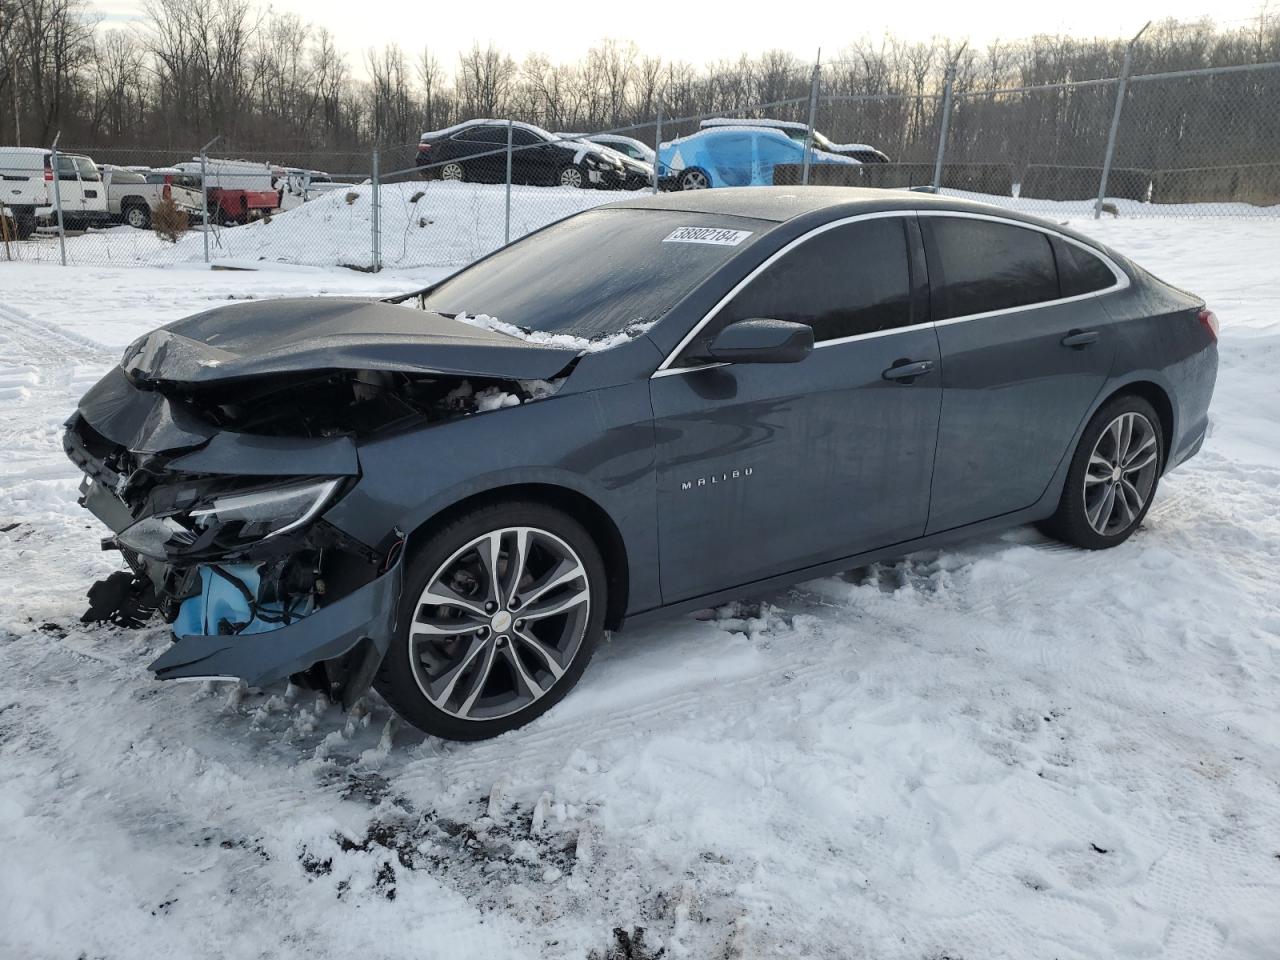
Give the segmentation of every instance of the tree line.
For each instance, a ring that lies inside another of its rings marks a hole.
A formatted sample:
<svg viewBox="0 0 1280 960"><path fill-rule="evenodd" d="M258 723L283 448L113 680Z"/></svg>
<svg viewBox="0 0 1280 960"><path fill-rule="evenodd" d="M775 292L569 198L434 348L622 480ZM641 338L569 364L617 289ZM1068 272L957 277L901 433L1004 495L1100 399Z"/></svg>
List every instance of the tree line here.
<svg viewBox="0 0 1280 960"><path fill-rule="evenodd" d="M101 152L118 148L189 151L218 134L218 152L306 160L338 170L337 153L366 154L374 143L398 148L407 163L420 132L478 116L511 117L558 130L587 131L626 127L651 142L659 106L666 119L664 138L697 128L673 118L707 114L760 114L759 105L794 99L763 114L805 120L814 65L779 49L696 65L643 52L630 42L607 39L592 46L578 61L562 64L536 52L518 60L490 42L452 55L426 48L411 51L396 43L354 54L342 50L334 34L291 13L277 13L247 0L146 0L142 22L108 29L94 19L85 0L0 0L0 143L48 144L60 130L63 144ZM1098 163L1114 103L1114 86L1084 87L1009 96L995 90L1117 76L1124 54L1124 39L1039 36L963 47L953 41L853 40L821 68L818 126L836 140L871 142L899 160L925 160L936 147L944 74L953 65L957 97L947 154L957 160L1053 158L1057 163ZM1130 122L1144 120L1143 141L1201 142L1194 159L1211 162L1230 150L1280 149L1280 70L1194 84L1134 84L1132 98L1151 100ZM1209 22L1156 24L1134 50L1134 74L1280 60L1280 18L1263 16L1226 29ZM1125 163L1167 162L1154 145L1145 156L1133 145Z"/></svg>

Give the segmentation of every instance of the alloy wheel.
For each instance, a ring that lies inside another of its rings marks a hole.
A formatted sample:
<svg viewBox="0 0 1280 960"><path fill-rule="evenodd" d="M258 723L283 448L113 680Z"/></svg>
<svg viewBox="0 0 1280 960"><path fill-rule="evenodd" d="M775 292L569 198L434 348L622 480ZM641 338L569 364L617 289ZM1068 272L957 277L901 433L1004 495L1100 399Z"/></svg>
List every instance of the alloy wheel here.
<svg viewBox="0 0 1280 960"><path fill-rule="evenodd" d="M416 684L432 705L453 717L471 721L492 720L511 715L545 696L570 667L583 642L590 616L590 588L586 568L572 547L558 536L536 527L505 527L480 535L456 551L433 573L419 597L409 629L410 662Z"/></svg>
<svg viewBox="0 0 1280 960"><path fill-rule="evenodd" d="M689 170L682 174L680 182L682 190L691 190L706 189L710 188L709 178L700 170L694 169Z"/></svg>
<svg viewBox="0 0 1280 960"><path fill-rule="evenodd" d="M571 166L562 170L559 179L561 185L566 187L581 188L584 182L582 172L576 167Z"/></svg>
<svg viewBox="0 0 1280 960"><path fill-rule="evenodd" d="M464 178L464 174L460 164L454 163L449 163L441 168L441 177L443 180L456 181L462 181Z"/></svg>
<svg viewBox="0 0 1280 960"><path fill-rule="evenodd" d="M144 229L147 225L147 215L143 209L135 206L129 208L126 215L126 219L129 226L138 229Z"/></svg>
<svg viewBox="0 0 1280 960"><path fill-rule="evenodd" d="M1117 417L1104 429L1096 442L1085 471L1083 490L1086 520L1096 533L1103 536L1115 536L1136 522L1152 493L1157 477L1159 454L1158 434L1150 421L1138 412L1126 412Z"/></svg>

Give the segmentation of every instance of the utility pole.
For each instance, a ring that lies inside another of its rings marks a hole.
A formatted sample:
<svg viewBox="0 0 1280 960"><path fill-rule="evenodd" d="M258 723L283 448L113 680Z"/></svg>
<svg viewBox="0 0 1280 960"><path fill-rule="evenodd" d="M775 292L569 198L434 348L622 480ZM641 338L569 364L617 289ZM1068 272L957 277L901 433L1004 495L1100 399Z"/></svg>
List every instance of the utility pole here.
<svg viewBox="0 0 1280 960"><path fill-rule="evenodd" d="M201 178L202 214L202 229L204 252L204 262L208 263L210 259L209 240L209 222L207 176L207 149L220 138L220 134L212 139L202 147L199 154Z"/></svg>
<svg viewBox="0 0 1280 960"><path fill-rule="evenodd" d="M60 193L61 167L58 151L58 144L60 137L60 130L55 136L51 149L51 160L53 177L55 205L57 218L61 265L66 266L65 232L63 212Z"/></svg>
<svg viewBox="0 0 1280 960"><path fill-rule="evenodd" d="M954 96L954 83L959 59L967 46L967 40L959 49L946 67L944 78L943 111L939 133L939 138L932 184L933 192L938 193L941 188L942 173Z"/></svg>
<svg viewBox="0 0 1280 960"><path fill-rule="evenodd" d="M1103 164L1098 193L1094 209L1094 220L1100 218L1107 188L1123 106L1131 70L1133 50L1140 37L1150 27L1149 20L1131 40L1126 48L1119 80L1116 99Z"/></svg>
<svg viewBox="0 0 1280 960"><path fill-rule="evenodd" d="M817 105L820 81L820 70L821 50L819 47L812 73L810 95L809 111L804 150L801 181L802 185L808 185L813 147Z"/></svg>

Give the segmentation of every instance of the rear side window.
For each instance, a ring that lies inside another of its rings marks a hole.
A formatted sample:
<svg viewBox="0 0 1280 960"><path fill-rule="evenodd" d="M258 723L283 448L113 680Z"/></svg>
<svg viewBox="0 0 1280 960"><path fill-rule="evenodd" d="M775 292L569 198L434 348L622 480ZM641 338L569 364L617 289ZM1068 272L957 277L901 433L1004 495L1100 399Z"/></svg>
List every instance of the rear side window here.
<svg viewBox="0 0 1280 960"><path fill-rule="evenodd" d="M468 128L458 133L455 139L471 142L498 144L506 144L506 129L487 125Z"/></svg>
<svg viewBox="0 0 1280 960"><path fill-rule="evenodd" d="M925 229L930 275L939 320L1029 305L1057 299L1061 296L1053 253L1048 235L1038 231L1000 222L956 217L921 217Z"/></svg>
<svg viewBox="0 0 1280 960"><path fill-rule="evenodd" d="M1053 245L1059 272L1061 293L1064 297L1082 295L1109 288L1116 283L1116 278L1110 267L1098 257L1075 244L1055 239Z"/></svg>
<svg viewBox="0 0 1280 960"><path fill-rule="evenodd" d="M826 230L795 248L749 283L716 317L716 328L748 318L769 318L809 324L813 329L816 343L895 328L911 323L909 271L904 220L900 216L861 221Z"/></svg>

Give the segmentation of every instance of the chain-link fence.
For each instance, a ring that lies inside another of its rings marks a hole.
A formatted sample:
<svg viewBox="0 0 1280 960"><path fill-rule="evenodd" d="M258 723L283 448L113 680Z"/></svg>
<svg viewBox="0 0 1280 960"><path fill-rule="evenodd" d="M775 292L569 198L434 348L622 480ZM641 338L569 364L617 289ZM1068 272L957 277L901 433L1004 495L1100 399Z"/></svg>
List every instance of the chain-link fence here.
<svg viewBox="0 0 1280 960"><path fill-rule="evenodd" d="M887 95L848 89L836 64L814 69L809 95L704 114L655 115L650 122L612 131L549 131L516 120L476 120L425 134L422 141L358 153L245 153L217 142L196 148L0 148L6 203L0 225L4 259L74 264L150 265L189 262L249 267L267 262L371 270L461 266L553 220L640 192L773 184L935 189L1056 217L1280 216L1280 62L1128 77L1127 64L1119 77L1002 89L960 89L949 69L942 88Z"/></svg>

